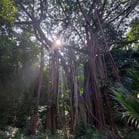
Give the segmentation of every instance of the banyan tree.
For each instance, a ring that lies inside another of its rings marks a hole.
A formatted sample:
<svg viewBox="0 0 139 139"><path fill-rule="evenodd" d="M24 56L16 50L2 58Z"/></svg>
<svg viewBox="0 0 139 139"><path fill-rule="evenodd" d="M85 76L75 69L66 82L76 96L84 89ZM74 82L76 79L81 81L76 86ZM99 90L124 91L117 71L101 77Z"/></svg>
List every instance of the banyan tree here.
<svg viewBox="0 0 139 139"><path fill-rule="evenodd" d="M77 125L82 121L85 123L102 130L109 128L109 130L116 131L113 118L113 112L111 108L111 101L109 93L109 84L116 82L120 82L119 72L114 59L111 53L112 48L116 46L116 43L121 39L119 34L121 26L132 12L138 2L137 0L132 1L106 0L66 0L68 1L60 0L33 0L28 2L24 1L17 1L17 7L21 8L15 24L22 29L28 29L32 35L38 42L40 46L40 72L38 82L38 88L34 99L36 110L35 108L32 115L31 130L32 134L34 134L37 127L37 120L38 118L37 111L40 104L39 100L43 83L45 77L47 77L46 103L46 129L50 130L54 134L57 128L60 128L64 130L70 129L70 133L74 133ZM107 118L104 109L108 111ZM47 67L47 72L43 70ZM45 72L48 76L44 76ZM64 105L68 104L68 108ZM68 123L66 119L68 116ZM107 126L109 123L110 127ZM66 98L66 101L63 99Z"/></svg>

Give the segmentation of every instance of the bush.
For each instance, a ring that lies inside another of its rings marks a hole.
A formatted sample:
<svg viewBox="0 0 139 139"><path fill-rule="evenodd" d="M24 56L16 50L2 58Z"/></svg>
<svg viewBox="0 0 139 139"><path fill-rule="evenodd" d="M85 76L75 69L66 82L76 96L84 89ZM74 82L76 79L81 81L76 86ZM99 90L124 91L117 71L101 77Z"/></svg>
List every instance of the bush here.
<svg viewBox="0 0 139 139"><path fill-rule="evenodd" d="M139 131L133 131L135 132L131 132L129 136L128 135L127 139L139 139Z"/></svg>

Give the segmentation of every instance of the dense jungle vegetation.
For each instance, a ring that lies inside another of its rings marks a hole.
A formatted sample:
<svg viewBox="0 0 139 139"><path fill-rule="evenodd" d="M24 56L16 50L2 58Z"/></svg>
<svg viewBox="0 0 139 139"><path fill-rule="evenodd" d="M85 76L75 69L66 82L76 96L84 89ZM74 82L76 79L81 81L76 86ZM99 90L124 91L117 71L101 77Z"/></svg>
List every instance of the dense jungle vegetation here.
<svg viewBox="0 0 139 139"><path fill-rule="evenodd" d="M139 0L0 0L0 139L139 139Z"/></svg>

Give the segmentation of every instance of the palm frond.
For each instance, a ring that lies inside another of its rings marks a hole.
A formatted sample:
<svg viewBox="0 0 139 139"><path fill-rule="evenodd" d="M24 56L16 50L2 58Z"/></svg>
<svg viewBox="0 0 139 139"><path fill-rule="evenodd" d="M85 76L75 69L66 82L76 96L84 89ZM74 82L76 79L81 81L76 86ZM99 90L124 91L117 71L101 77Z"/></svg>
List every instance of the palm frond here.
<svg viewBox="0 0 139 139"><path fill-rule="evenodd" d="M122 118L126 118L128 119L127 122L131 124L132 125L133 125L137 128L139 128L139 99L134 96L133 96L130 94L125 93L120 90L122 89L117 90L119 89L112 89L113 93L114 93L115 99L119 104L119 107L116 107L121 113L122 112ZM121 107L122 107L122 111L121 111Z"/></svg>

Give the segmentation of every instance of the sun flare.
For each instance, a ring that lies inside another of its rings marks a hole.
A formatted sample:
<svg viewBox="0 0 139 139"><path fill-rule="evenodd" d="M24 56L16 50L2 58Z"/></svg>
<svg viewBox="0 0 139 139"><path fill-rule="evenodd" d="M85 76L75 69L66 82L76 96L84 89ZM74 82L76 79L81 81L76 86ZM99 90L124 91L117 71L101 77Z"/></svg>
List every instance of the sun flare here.
<svg viewBox="0 0 139 139"><path fill-rule="evenodd" d="M59 46L61 45L61 40L59 39L58 38L55 42L56 45Z"/></svg>
<svg viewBox="0 0 139 139"><path fill-rule="evenodd" d="M62 43L60 39L56 39L53 44L54 49L57 49L62 47Z"/></svg>

